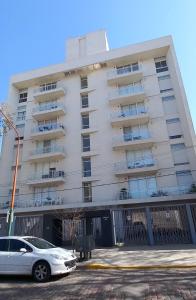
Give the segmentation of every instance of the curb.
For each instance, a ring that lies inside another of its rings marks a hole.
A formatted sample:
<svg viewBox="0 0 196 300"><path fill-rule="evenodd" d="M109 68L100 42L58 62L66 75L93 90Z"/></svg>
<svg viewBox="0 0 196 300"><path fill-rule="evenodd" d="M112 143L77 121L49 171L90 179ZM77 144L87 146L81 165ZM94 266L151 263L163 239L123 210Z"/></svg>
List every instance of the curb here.
<svg viewBox="0 0 196 300"><path fill-rule="evenodd" d="M183 269L196 268L196 265L161 265L141 266L120 266L115 265L99 264L86 264L88 265L78 266L78 268L87 269L106 269L123 270L143 270L160 269Z"/></svg>

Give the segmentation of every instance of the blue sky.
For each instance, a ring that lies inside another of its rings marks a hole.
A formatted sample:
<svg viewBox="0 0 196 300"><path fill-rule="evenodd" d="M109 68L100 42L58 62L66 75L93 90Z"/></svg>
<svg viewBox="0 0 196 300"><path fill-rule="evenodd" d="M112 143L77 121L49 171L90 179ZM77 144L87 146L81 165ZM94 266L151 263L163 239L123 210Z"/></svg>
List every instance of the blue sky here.
<svg viewBox="0 0 196 300"><path fill-rule="evenodd" d="M165 35L171 34L173 37L191 112L195 127L196 129L196 106L194 103L196 94L195 89L196 51L195 13L196 9L196 1L192 0L167 0L163 1L157 0L123 0L119 1L113 0L101 0L97 1L89 0L77 0L73 1L63 0L0 0L0 49L1 53L0 58L0 101L3 101L7 96L9 77L13 74L40 67L63 62L65 55L65 40L70 37L84 34L99 29L107 29L110 48L114 48L155 38Z"/></svg>

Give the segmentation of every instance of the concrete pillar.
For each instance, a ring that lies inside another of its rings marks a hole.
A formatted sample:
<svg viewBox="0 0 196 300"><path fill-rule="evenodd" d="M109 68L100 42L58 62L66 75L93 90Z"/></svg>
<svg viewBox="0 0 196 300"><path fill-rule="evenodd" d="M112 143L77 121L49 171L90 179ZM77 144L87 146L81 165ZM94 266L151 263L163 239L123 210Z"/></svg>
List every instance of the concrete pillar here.
<svg viewBox="0 0 196 300"><path fill-rule="evenodd" d="M189 224L190 230L192 241L193 244L196 244L196 233L194 224L192 215L191 210L190 204L186 204L186 210Z"/></svg>
<svg viewBox="0 0 196 300"><path fill-rule="evenodd" d="M154 240L152 228L152 218L151 213L149 207L146 207L145 209L146 213L147 223L147 229L149 240L150 245L154 245Z"/></svg>

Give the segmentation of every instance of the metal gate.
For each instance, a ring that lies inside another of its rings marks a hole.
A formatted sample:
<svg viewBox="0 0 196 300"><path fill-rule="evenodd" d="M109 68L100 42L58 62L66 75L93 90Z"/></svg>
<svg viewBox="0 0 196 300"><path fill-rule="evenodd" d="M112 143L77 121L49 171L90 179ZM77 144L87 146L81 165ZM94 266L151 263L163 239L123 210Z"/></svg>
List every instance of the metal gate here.
<svg viewBox="0 0 196 300"><path fill-rule="evenodd" d="M196 205L191 205L191 209L193 222L194 224L195 230L196 232Z"/></svg>
<svg viewBox="0 0 196 300"><path fill-rule="evenodd" d="M6 218L5 217L1 217L0 220L0 236L6 236L7 234L8 226L6 222Z"/></svg>
<svg viewBox="0 0 196 300"><path fill-rule="evenodd" d="M43 236L43 217L41 216L17 216L15 220L14 234L17 235L21 236L22 235L28 235L32 236L41 237Z"/></svg>
<svg viewBox="0 0 196 300"><path fill-rule="evenodd" d="M191 237L186 209L185 205L179 205L175 206L159 207L154 207L150 208L152 220L152 228L154 240L155 244L174 244L187 243L191 243Z"/></svg>
<svg viewBox="0 0 196 300"><path fill-rule="evenodd" d="M86 223L85 219L64 219L62 223L63 227L62 225L63 236L62 238L64 243L71 243L71 242L76 234L76 236L83 235L86 233Z"/></svg>
<svg viewBox="0 0 196 300"><path fill-rule="evenodd" d="M122 243L126 245L143 245L148 244L147 223L147 221L145 213L145 209L127 209L123 210L117 210L113 211L114 236L115 244L119 244Z"/></svg>

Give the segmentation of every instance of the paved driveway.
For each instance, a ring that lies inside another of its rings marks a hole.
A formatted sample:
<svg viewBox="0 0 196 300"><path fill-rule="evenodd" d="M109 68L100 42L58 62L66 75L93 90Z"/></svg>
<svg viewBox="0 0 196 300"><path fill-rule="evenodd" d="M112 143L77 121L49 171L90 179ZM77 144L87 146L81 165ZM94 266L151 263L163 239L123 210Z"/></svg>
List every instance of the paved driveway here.
<svg viewBox="0 0 196 300"><path fill-rule="evenodd" d="M108 270L78 270L70 275L63 277L54 278L51 282L40 284L33 282L31 278L25 277L10 277L0 276L0 300L69 300L82 299L80 300L93 299L101 300L103 299L112 300L116 299L145 300L196 300L196 270L190 269L188 270L170 270L136 271Z"/></svg>

